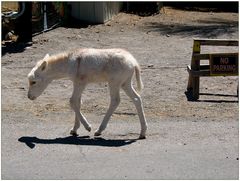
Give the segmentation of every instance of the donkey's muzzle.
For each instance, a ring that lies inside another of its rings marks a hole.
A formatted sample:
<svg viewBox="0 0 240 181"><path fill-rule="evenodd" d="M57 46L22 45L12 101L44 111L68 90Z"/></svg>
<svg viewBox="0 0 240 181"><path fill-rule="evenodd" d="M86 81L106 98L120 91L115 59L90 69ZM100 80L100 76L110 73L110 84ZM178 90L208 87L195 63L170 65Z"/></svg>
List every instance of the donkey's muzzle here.
<svg viewBox="0 0 240 181"><path fill-rule="evenodd" d="M33 100L37 98L28 93L28 98L31 100Z"/></svg>

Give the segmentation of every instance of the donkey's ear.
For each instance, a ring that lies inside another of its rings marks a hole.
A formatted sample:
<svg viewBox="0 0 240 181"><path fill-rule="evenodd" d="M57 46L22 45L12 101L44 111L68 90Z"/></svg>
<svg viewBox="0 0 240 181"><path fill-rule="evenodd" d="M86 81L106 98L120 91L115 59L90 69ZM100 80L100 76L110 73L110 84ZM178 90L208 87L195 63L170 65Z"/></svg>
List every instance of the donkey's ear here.
<svg viewBox="0 0 240 181"><path fill-rule="evenodd" d="M43 61L40 66L40 70L43 71L47 68L47 62L45 61Z"/></svg>
<svg viewBox="0 0 240 181"><path fill-rule="evenodd" d="M46 54L44 58L45 59L49 58L49 54Z"/></svg>

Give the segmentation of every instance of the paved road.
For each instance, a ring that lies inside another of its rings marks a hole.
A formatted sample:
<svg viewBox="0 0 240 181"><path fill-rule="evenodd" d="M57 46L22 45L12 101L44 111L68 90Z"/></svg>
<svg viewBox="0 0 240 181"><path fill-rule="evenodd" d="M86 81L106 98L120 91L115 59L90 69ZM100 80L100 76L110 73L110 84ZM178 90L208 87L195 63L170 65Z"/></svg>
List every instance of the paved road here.
<svg viewBox="0 0 240 181"><path fill-rule="evenodd" d="M149 127L150 133L147 139L143 140L137 140L139 124L137 121L123 121L114 119L111 123L102 137L94 138L93 133L89 133L82 128L80 130L82 136L76 137L68 136L68 132L71 126L70 122L55 122L36 120L21 122L16 124L2 125L2 133L2 179L238 179L238 144L232 144L229 140L237 140L236 131L234 128L238 123L235 121L226 122L220 125L218 123L194 122L188 120L181 122L176 120L162 121L153 120ZM98 127L94 122L93 127Z"/></svg>

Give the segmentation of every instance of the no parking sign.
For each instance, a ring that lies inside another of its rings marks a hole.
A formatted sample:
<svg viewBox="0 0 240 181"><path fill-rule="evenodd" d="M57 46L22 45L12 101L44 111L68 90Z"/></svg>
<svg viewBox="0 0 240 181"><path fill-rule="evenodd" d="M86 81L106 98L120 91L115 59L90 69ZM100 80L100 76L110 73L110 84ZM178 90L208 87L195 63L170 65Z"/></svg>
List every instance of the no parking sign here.
<svg viewBox="0 0 240 181"><path fill-rule="evenodd" d="M210 62L209 60L210 66L210 75L219 76L227 76L234 75L232 76L238 75L238 53L221 53L217 54L210 54Z"/></svg>

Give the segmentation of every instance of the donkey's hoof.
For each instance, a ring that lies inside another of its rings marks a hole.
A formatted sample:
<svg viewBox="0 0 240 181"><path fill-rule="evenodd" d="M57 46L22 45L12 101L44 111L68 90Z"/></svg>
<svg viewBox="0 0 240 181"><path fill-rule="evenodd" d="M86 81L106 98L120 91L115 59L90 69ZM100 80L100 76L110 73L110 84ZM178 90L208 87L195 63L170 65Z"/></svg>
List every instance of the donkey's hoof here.
<svg viewBox="0 0 240 181"><path fill-rule="evenodd" d="M102 134L100 132L96 131L94 134L94 136L100 136Z"/></svg>
<svg viewBox="0 0 240 181"><path fill-rule="evenodd" d="M91 125L87 126L84 128L89 132L91 132Z"/></svg>
<svg viewBox="0 0 240 181"><path fill-rule="evenodd" d="M141 135L140 134L139 139L146 139L146 136L145 135Z"/></svg>
<svg viewBox="0 0 240 181"><path fill-rule="evenodd" d="M73 130L71 130L70 133L70 135L74 136L78 136L77 132Z"/></svg>

